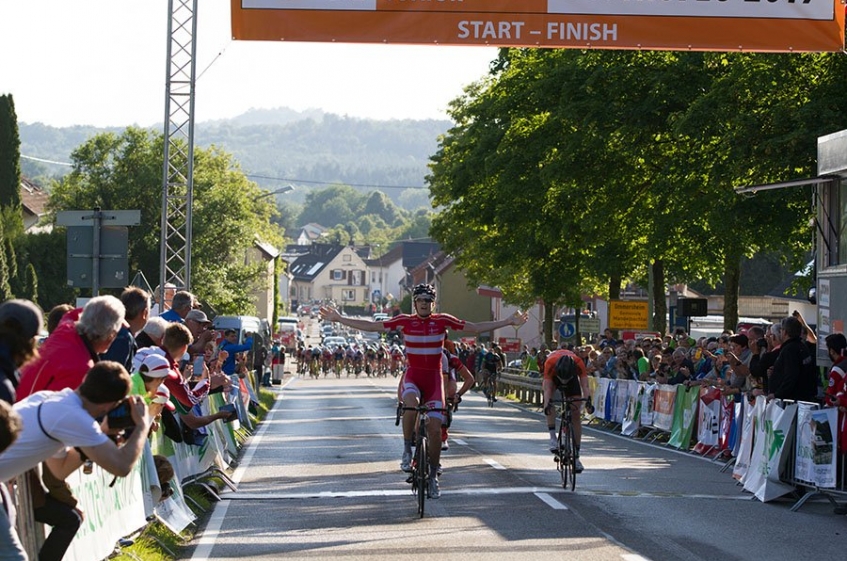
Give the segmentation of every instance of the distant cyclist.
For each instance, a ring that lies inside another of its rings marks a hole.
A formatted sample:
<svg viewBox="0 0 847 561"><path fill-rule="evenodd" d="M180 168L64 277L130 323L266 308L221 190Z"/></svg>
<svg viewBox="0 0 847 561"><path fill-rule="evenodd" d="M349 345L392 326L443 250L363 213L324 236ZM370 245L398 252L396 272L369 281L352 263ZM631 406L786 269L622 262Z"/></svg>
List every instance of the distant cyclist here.
<svg viewBox="0 0 847 561"><path fill-rule="evenodd" d="M584 363L580 357L567 349L560 349L549 354L545 360L542 383L544 410L550 439L549 448L551 452L556 452L558 448L556 429L556 412L551 403L554 399L559 400L566 398L578 398L589 395L588 379ZM574 433L576 464L575 471L580 474L584 468L579 458L581 439L581 417L582 401L570 404L572 424ZM594 409L589 400L587 408L590 413Z"/></svg>
<svg viewBox="0 0 847 561"><path fill-rule="evenodd" d="M490 397L492 401L497 402L497 383L498 375L503 366L503 360L497 345L494 343L482 358L482 369L483 387L486 387L486 397Z"/></svg>
<svg viewBox="0 0 847 561"><path fill-rule="evenodd" d="M407 365L402 392L403 402L406 407L413 408L422 402L432 409L444 408L444 388L442 376L442 347L447 329L475 333L483 333L508 325L520 326L527 321L527 314L518 312L503 320L474 323L465 321L448 314L432 312L436 296L435 288L428 284L417 284L412 291L414 314L400 314L384 321L375 321L344 317L333 307L321 307L320 312L322 319L336 322L364 331L386 332L393 330L401 330L404 338L407 358ZM441 440L441 426L444 416L440 411L433 411L429 416L432 421L427 427L429 441L434 444L429 449L431 471L429 494L431 498L440 498L440 493L437 474L440 458L441 448L438 444ZM402 471L411 471L412 448L416 417L415 411L408 410L404 413L403 422L404 448L401 464Z"/></svg>

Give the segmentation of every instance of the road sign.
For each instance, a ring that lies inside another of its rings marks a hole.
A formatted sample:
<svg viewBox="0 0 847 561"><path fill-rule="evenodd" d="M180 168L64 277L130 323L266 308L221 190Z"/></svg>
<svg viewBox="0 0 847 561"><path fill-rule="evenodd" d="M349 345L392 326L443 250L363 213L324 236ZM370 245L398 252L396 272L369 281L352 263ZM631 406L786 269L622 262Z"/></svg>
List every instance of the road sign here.
<svg viewBox="0 0 847 561"><path fill-rule="evenodd" d="M626 301L622 300L609 300L609 329L618 329L648 330L649 326L649 304L647 301L633 300Z"/></svg>
<svg viewBox="0 0 847 561"><path fill-rule="evenodd" d="M102 211L95 209L96 210L76 211L62 211L57 213L56 220L56 224L60 226L92 226L95 217L99 219L103 226L132 226L140 224L141 213L140 210L106 210Z"/></svg>
<svg viewBox="0 0 847 561"><path fill-rule="evenodd" d="M770 1L731 0L688 2L613 0L459 0L445 1L357 0L231 0L231 35L237 40L428 44L433 45L478 45L512 47L691 50L791 52L804 51L841 51L844 44L844 10L840 0Z"/></svg>
<svg viewBox="0 0 847 561"><path fill-rule="evenodd" d="M128 232L125 226L140 225L140 210L103 210L96 208L91 210L79 211L65 211L57 213L57 225L67 226L67 281L69 286L91 288L93 296L97 296L101 287L121 288L126 286L128 281Z"/></svg>
<svg viewBox="0 0 847 561"><path fill-rule="evenodd" d="M558 331L560 338L568 339L574 336L576 332L576 328L574 324L569 322L561 322L559 325Z"/></svg>
<svg viewBox="0 0 847 561"><path fill-rule="evenodd" d="M600 318L579 318L579 328L581 333L600 333Z"/></svg>

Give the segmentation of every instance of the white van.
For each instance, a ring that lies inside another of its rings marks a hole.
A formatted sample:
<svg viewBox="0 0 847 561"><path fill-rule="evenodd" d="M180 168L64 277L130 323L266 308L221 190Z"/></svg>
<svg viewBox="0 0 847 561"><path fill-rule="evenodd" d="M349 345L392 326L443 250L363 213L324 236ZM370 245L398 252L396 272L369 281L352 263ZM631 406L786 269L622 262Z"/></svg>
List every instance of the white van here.
<svg viewBox="0 0 847 561"><path fill-rule="evenodd" d="M255 333L260 335L265 342L269 341L270 334L267 326L267 322L256 317L252 316L216 316L213 320L213 328L219 332L221 339L225 330L234 329L238 334L238 344L242 344L246 338L244 333Z"/></svg>
<svg viewBox="0 0 847 561"><path fill-rule="evenodd" d="M278 317L277 328L277 334L280 341L285 347L287 352L291 353L297 348L299 324L299 318L292 316Z"/></svg>

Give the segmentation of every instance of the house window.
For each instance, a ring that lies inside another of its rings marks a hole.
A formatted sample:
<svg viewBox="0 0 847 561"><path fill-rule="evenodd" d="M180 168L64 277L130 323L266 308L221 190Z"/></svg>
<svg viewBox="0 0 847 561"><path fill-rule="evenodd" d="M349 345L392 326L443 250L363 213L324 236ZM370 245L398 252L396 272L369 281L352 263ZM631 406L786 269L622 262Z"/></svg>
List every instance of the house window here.
<svg viewBox="0 0 847 561"><path fill-rule="evenodd" d="M352 289L348 290L343 290L342 293L342 300L348 302L352 302L356 301L356 290Z"/></svg>
<svg viewBox="0 0 847 561"><path fill-rule="evenodd" d="M351 262L352 258L353 257L349 254L345 254L344 256L343 254L343 262Z"/></svg>
<svg viewBox="0 0 847 561"><path fill-rule="evenodd" d="M344 279L344 271L342 270L333 270L332 273L332 280L335 281L340 281Z"/></svg>
<svg viewBox="0 0 847 561"><path fill-rule="evenodd" d="M376 281L376 273L372 271L371 276L371 283L375 283ZM381 282L381 279L380 280Z"/></svg>
<svg viewBox="0 0 847 561"><path fill-rule="evenodd" d="M362 271L355 270L351 272L351 277L350 284L355 286L362 285Z"/></svg>

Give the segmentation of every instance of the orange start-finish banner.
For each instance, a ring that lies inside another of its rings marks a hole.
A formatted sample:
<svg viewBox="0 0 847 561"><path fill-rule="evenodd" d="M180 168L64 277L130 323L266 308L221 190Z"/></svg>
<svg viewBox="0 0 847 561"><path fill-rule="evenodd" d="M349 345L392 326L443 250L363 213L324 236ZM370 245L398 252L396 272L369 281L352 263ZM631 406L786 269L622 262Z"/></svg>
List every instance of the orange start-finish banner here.
<svg viewBox="0 0 847 561"><path fill-rule="evenodd" d="M844 43L844 8L839 0L417 0L232 0L232 38L239 40L468 45L523 47L780 52L817 52L842 50Z"/></svg>

